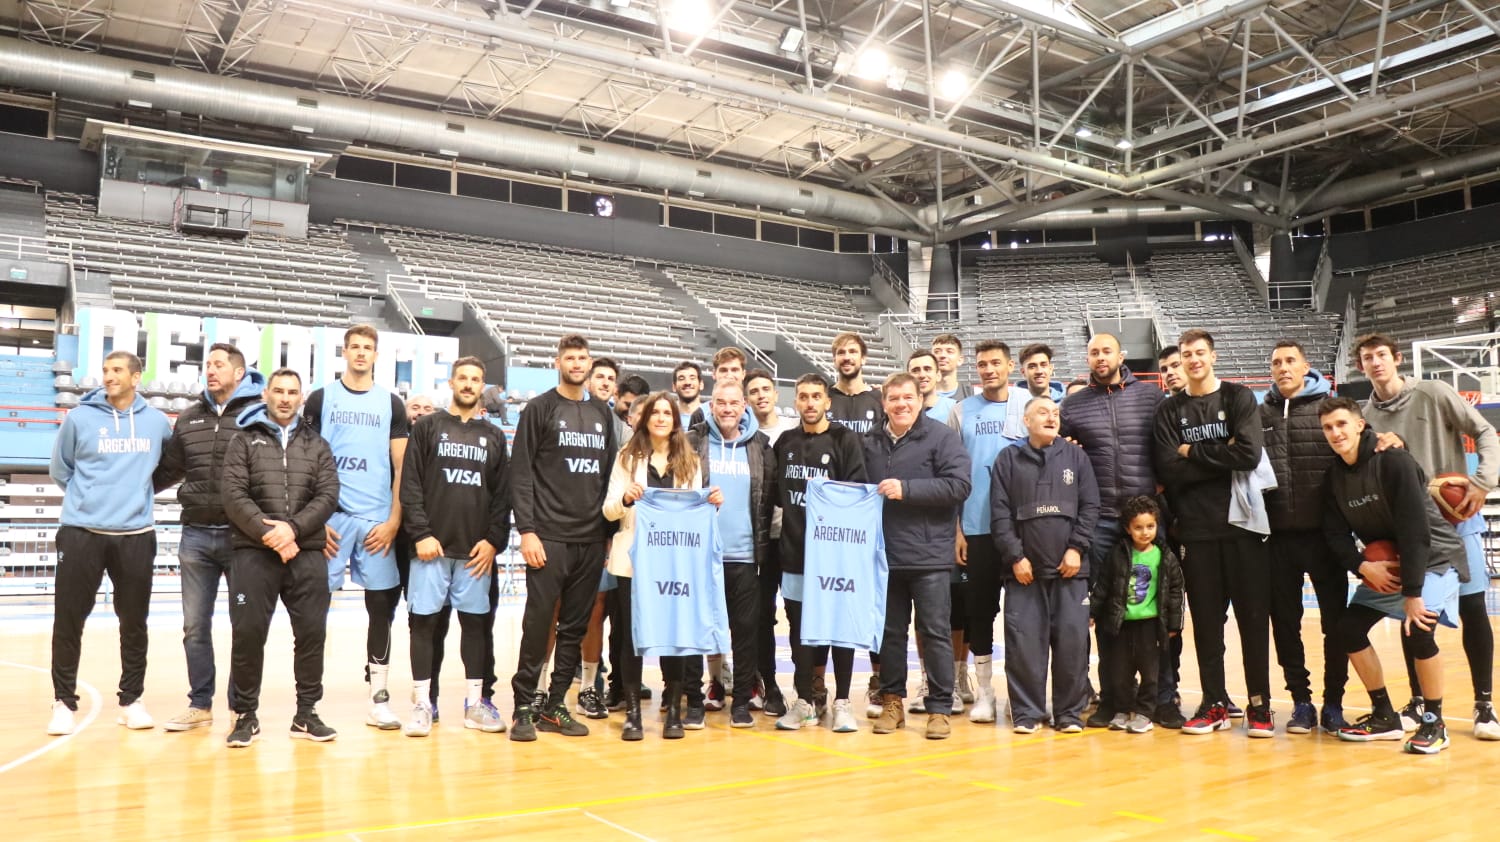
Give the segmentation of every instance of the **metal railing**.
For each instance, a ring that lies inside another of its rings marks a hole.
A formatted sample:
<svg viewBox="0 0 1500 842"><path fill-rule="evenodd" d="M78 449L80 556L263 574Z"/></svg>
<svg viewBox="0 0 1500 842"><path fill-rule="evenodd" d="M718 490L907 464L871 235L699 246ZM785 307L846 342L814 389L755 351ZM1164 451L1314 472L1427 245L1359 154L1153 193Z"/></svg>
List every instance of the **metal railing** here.
<svg viewBox="0 0 1500 842"><path fill-rule="evenodd" d="M421 327L412 311L406 302L403 294L407 287L397 282L396 278L404 278L410 282L409 276L403 276L387 275L387 299L391 301L402 316L411 332L420 335L425 335L425 331ZM415 290L411 291L416 294Z"/></svg>
<svg viewBox="0 0 1500 842"><path fill-rule="evenodd" d="M911 300L909 288L905 279L878 256L872 256L875 273L897 293L901 299L909 304Z"/></svg>
<svg viewBox="0 0 1500 842"><path fill-rule="evenodd" d="M778 373L776 361L772 357L749 338L745 331L736 326L732 318L723 317L718 319L719 327L725 331L737 345L751 357L757 365L769 371L775 380ZM750 328L747 322L746 329Z"/></svg>
<svg viewBox="0 0 1500 842"><path fill-rule="evenodd" d="M961 298L958 292L948 293L929 293L927 299L927 314L930 319L950 321L958 321L961 317Z"/></svg>

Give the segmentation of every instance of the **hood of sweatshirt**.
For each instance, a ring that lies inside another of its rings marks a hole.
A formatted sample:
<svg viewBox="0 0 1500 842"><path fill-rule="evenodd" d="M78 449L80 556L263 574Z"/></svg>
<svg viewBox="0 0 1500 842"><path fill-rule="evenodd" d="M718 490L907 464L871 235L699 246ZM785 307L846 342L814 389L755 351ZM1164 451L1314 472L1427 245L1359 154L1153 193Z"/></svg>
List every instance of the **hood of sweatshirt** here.
<svg viewBox="0 0 1500 842"><path fill-rule="evenodd" d="M1291 401L1300 402L1313 399L1321 399L1330 395L1332 390L1326 378L1317 369L1311 369L1304 377L1303 389ZM1279 408L1288 401L1274 385L1266 393L1264 400L1267 405Z"/></svg>
<svg viewBox="0 0 1500 842"><path fill-rule="evenodd" d="M1382 411L1400 412L1411 399L1419 382L1413 378L1406 378L1400 391L1395 396L1388 400L1381 400L1372 392L1370 400L1373 407Z"/></svg>
<svg viewBox="0 0 1500 842"><path fill-rule="evenodd" d="M705 418L709 440L716 444L726 444L734 446L741 446L750 440L760 429L752 411L747 408L740 419L736 434L732 439L725 438L716 421L712 416Z"/></svg>
<svg viewBox="0 0 1500 842"><path fill-rule="evenodd" d="M268 406L263 401L252 404L241 412L236 418L238 425L243 429L250 429L258 427L276 436L284 446L288 438L298 427L300 423L299 419L295 416L291 425L285 429L270 418Z"/></svg>
<svg viewBox="0 0 1500 842"><path fill-rule="evenodd" d="M1351 472L1357 470L1368 462L1375 453L1378 439L1376 432L1367 426L1360 437L1356 462L1352 465L1345 463L1341 458L1337 460L1336 464Z"/></svg>
<svg viewBox="0 0 1500 842"><path fill-rule="evenodd" d="M266 377L261 373L253 368L247 370L245 375L224 405L230 406L243 399L258 400L263 393L266 385ZM205 387L201 397L210 408L214 407L215 403L213 398Z"/></svg>

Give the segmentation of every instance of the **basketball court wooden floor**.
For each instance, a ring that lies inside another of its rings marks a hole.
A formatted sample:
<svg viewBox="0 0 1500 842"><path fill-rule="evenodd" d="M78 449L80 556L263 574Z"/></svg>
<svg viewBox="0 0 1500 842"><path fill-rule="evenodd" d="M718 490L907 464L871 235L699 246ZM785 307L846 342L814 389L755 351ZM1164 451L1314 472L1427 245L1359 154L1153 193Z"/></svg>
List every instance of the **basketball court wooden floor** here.
<svg viewBox="0 0 1500 842"><path fill-rule="evenodd" d="M322 717L341 733L330 745L289 740L286 731L293 709L289 630L280 616L272 629L258 743L233 751L223 745L232 720L222 703L230 631L221 599L215 631L220 680L214 726L185 733L132 732L116 725L117 637L109 607L97 609L85 637L78 733L68 738L47 738L50 599L0 604L0 775L8 810L0 840L359 840L374 842L498 839L687 840L718 839L958 840L979 834L1006 839L1091 840L1134 839L1489 839L1500 816L1500 743L1478 743L1469 732L1473 695L1457 631L1439 633L1450 689L1445 705L1453 746L1435 758L1403 755L1399 743L1344 744L1327 735L1284 735L1289 702L1278 698L1276 739L1250 741L1241 728L1197 738L1159 729L1145 736L1091 729L1080 735L1012 735L1005 726L974 725L956 716L951 740L923 740L923 715L911 715L905 731L880 737L863 718L860 733L779 732L759 713L754 730L730 730L726 713L710 714L708 728L675 743L661 740L653 701L644 743L620 742L618 713L583 739L544 734L530 745L462 728L456 623L443 680L442 722L426 740L364 726L363 611L357 595L338 595L331 619ZM185 706L186 679L176 594L158 596L153 608L146 704L160 723ZM1395 622L1374 632L1398 705L1407 698ZM505 681L514 667L520 608L507 606L497 629ZM404 704L409 691L404 623L398 618L392 696ZM1183 670L1184 708L1198 702L1190 640ZM1368 699L1352 678L1346 708L1352 719ZM1231 638L1230 687L1243 700L1235 643ZM1315 608L1306 616L1304 640L1317 641ZM1317 691L1320 647L1307 647Z"/></svg>

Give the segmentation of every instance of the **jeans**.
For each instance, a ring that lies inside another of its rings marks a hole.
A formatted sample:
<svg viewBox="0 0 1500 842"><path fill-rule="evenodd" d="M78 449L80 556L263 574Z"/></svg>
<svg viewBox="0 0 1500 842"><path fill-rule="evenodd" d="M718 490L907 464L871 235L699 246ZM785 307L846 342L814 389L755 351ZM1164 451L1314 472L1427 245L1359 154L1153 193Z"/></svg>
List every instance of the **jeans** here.
<svg viewBox="0 0 1500 842"><path fill-rule="evenodd" d="M915 609L918 638L922 651L929 694L924 701L926 712L933 714L951 714L954 682L954 659L948 619L951 612L950 572L946 569L897 569L889 572L885 622L881 652L883 668L880 675L882 693L906 697L908 644L907 633Z"/></svg>
<svg viewBox="0 0 1500 842"><path fill-rule="evenodd" d="M216 681L215 657L212 633L213 615L221 577L228 583L231 575L233 529L185 525L182 530L179 548L179 566L183 615L183 644L186 656L189 684L189 704L193 709L212 710Z"/></svg>

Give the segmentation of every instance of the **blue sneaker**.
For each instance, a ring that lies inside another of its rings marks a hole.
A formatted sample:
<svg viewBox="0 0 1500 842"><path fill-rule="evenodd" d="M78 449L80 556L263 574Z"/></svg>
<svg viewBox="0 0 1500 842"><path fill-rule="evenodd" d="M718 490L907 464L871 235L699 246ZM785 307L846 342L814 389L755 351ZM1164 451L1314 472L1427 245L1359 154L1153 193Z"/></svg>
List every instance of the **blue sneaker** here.
<svg viewBox="0 0 1500 842"><path fill-rule="evenodd" d="M1309 734L1317 725L1317 710L1311 702L1296 702L1294 707L1292 715L1286 726L1286 732L1290 734Z"/></svg>
<svg viewBox="0 0 1500 842"><path fill-rule="evenodd" d="M1341 705L1325 704L1321 712L1320 723L1322 730L1328 733L1337 734L1340 730L1350 727L1344 716Z"/></svg>

